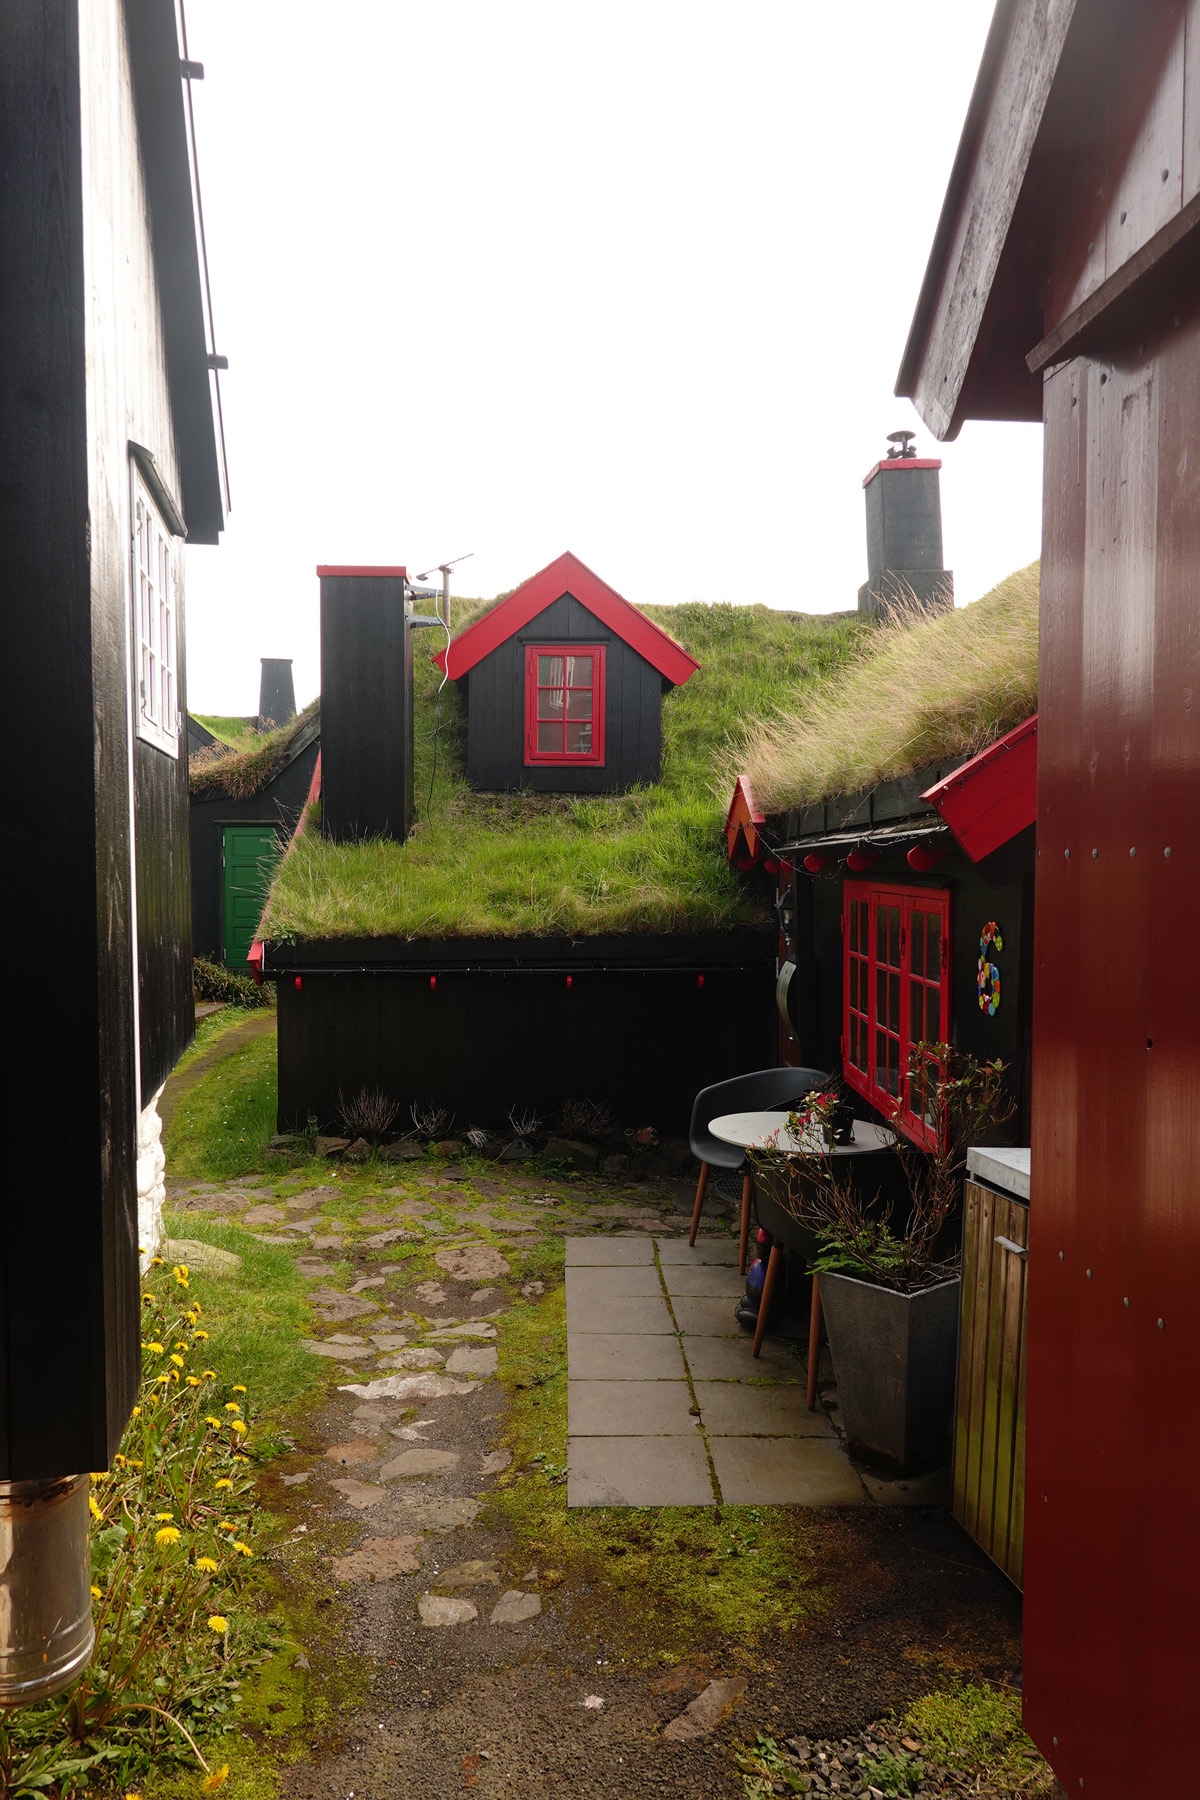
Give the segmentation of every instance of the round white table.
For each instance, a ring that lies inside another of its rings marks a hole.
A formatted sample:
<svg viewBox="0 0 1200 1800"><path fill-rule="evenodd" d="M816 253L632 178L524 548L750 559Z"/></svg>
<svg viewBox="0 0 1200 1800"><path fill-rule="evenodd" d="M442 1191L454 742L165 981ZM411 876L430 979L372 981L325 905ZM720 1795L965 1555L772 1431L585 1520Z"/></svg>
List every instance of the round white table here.
<svg viewBox="0 0 1200 1800"><path fill-rule="evenodd" d="M894 1144L895 1134L887 1128L858 1117L853 1121L853 1141L824 1147L814 1138L796 1139L787 1126L787 1114L776 1111L754 1111L722 1115L709 1121L708 1131L723 1141L749 1149L760 1150L776 1149L785 1154L830 1154L837 1157L856 1153L863 1154L889 1148Z"/></svg>

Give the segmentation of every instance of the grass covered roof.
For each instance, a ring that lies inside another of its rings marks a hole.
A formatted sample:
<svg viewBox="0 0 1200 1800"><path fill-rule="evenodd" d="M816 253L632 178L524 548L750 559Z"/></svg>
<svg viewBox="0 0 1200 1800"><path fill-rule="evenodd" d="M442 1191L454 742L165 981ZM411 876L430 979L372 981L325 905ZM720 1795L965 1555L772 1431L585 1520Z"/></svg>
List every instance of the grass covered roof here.
<svg viewBox="0 0 1200 1800"><path fill-rule="evenodd" d="M694 604L641 609L699 661L699 672L662 698L663 759L660 783L622 795L597 797L478 793L466 785L464 718L458 692L448 683L434 712L440 672L419 654L415 670L416 823L407 843L332 844L306 831L280 868L263 923L263 935L275 938L592 936L606 933L695 931L758 924L763 918L760 902L728 866L721 827L728 796L731 735L856 661L860 641L873 633L854 615L807 616L756 606ZM490 603L457 601L455 624L462 630ZM439 718L436 774L432 771L435 717Z"/></svg>
<svg viewBox="0 0 1200 1800"><path fill-rule="evenodd" d="M189 757L189 791L194 798L220 792L236 799L246 799L259 792L290 760L297 740L319 713L319 700L314 700L290 721L261 734L248 726L243 736L201 749ZM214 729L214 720L193 714L209 731ZM244 721L224 719L215 721L227 727Z"/></svg>
<svg viewBox="0 0 1200 1800"><path fill-rule="evenodd" d="M850 663L804 684L745 725L731 766L748 777L757 803L767 815L782 813L903 776L946 757L974 754L1038 710L1038 563L1015 573L973 604L931 618L914 608L859 637Z"/></svg>

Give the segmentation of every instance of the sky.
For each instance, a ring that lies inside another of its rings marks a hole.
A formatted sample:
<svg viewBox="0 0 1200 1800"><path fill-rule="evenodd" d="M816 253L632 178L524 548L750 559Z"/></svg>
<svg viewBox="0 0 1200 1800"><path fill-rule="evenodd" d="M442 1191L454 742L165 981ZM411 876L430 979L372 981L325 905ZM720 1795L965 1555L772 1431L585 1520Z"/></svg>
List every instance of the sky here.
<svg viewBox="0 0 1200 1800"><path fill-rule="evenodd" d="M732 600L817 612L852 608L867 571L862 480L895 429L915 429L919 455L941 455L945 557L963 604L1039 554L1041 427L973 423L940 448L893 387L992 9L990 0L860 0L856 6L817 7L812 0L552 0L340 0L187 0L189 54L206 66L193 94L218 350L230 360L221 382L233 509L220 547L187 550L188 705L200 713L255 713L260 656L292 656L299 704L319 691L317 563L401 563L412 573L468 552L453 591L486 597L514 586L569 548L634 604Z"/></svg>

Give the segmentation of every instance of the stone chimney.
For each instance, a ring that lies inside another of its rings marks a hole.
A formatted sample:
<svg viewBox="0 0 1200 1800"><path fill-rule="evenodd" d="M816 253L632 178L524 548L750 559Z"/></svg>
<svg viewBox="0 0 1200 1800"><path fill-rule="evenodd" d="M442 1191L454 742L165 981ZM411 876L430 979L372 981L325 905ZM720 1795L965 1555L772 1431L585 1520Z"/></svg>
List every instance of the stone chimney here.
<svg viewBox="0 0 1200 1800"><path fill-rule="evenodd" d="M858 591L858 611L885 615L895 603L915 598L924 608L941 612L953 607L953 573L943 567L939 472L942 465L940 459L919 459L913 452L913 433L894 432L887 435L891 453L872 468L864 480L869 578Z"/></svg>
<svg viewBox="0 0 1200 1800"><path fill-rule="evenodd" d="M292 659L261 658L260 691L257 729L261 731L290 722L296 712L292 671Z"/></svg>

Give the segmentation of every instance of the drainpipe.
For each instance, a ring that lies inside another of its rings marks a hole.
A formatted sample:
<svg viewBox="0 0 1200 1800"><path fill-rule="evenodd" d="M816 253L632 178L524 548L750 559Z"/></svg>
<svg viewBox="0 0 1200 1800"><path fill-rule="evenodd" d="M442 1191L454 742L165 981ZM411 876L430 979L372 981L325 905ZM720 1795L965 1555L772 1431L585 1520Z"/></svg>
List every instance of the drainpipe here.
<svg viewBox="0 0 1200 1800"><path fill-rule="evenodd" d="M88 1665L94 1647L89 1542L89 1476L82 1474L51 1479L0 1482L0 1707L26 1706L44 1700L70 1685Z"/></svg>

